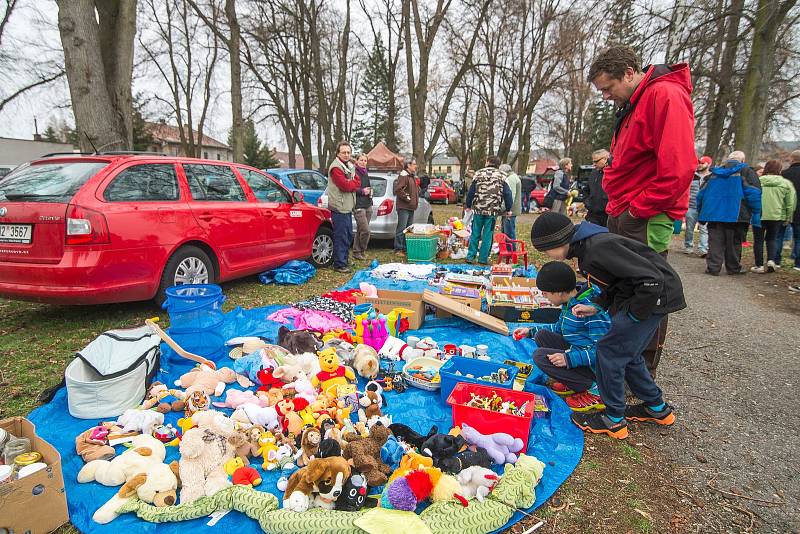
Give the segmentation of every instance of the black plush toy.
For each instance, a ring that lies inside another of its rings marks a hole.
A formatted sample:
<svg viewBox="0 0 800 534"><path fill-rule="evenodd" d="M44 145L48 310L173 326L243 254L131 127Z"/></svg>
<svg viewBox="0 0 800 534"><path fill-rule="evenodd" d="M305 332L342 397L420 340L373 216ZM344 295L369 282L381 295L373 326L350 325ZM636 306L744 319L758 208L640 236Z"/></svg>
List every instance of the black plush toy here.
<svg viewBox="0 0 800 534"><path fill-rule="evenodd" d="M466 450L451 457L442 458L438 463L438 467L444 471L451 474L456 474L465 469L472 466L478 466L490 468L492 464L492 458L484 448L478 447L475 451L470 450Z"/></svg>
<svg viewBox="0 0 800 534"><path fill-rule="evenodd" d="M466 443L462 436L455 436L448 434L435 434L425 440L419 450L422 454L433 458L434 466L439 468L439 464L443 459L455 456Z"/></svg>
<svg viewBox="0 0 800 534"><path fill-rule="evenodd" d="M375 507L376 500L366 498L367 490L367 483L366 479L360 472L353 470L350 477L346 480L342 488L342 492L336 500L334 508L337 510L354 512L359 510L366 505L368 507Z"/></svg>
<svg viewBox="0 0 800 534"><path fill-rule="evenodd" d="M321 440L319 444L319 451L317 457L322 458L341 456L342 452L341 446L337 440L331 438L327 438Z"/></svg>
<svg viewBox="0 0 800 534"><path fill-rule="evenodd" d="M405 424L397 423L392 423L389 427L395 437L399 440L411 445L416 448L421 449L424 442L436 434L439 428L436 425L432 426L427 435L421 435Z"/></svg>

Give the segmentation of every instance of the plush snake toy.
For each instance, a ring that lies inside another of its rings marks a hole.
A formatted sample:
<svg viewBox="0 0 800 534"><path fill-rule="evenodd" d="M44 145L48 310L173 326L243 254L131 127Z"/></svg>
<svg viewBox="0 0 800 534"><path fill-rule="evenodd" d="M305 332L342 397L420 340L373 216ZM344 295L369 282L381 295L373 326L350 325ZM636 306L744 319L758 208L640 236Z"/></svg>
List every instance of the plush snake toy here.
<svg viewBox="0 0 800 534"><path fill-rule="evenodd" d="M188 520L206 516L219 509L230 509L238 511L258 521L263 531L269 534L294 534L304 532L327 532L335 534L359 534L364 532L354 523L370 511L364 510L356 512L316 509L301 513L279 509L277 496L243 486L231 486L209 497L202 497L190 504L158 508L136 499L131 500L119 509L118 513L134 512L143 520L156 523ZM542 476L544 464L534 457L522 454L516 464L506 464L504 473L490 495L483 501L471 500L467 508L456 502L437 502L426 508L419 516L433 534L480 534L496 530L506 524L518 508L527 510L535 501L535 488Z"/></svg>

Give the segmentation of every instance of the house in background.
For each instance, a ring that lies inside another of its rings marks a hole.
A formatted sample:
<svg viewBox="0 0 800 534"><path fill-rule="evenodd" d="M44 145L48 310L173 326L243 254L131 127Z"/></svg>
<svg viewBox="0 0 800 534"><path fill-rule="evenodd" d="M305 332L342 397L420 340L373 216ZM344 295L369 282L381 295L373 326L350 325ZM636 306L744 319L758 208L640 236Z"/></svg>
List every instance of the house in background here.
<svg viewBox="0 0 800 534"><path fill-rule="evenodd" d="M41 136L36 135L34 139L21 139L0 137L0 176L3 176L19 165L26 162L37 159L47 154L62 152L72 152L77 151L72 144L47 142L41 140Z"/></svg>
<svg viewBox="0 0 800 534"><path fill-rule="evenodd" d="M186 156L181 145L180 132L179 128L175 126L161 122L155 123L147 122L145 127L154 139L154 144L150 146L150 151L159 153L163 153L172 156ZM225 161L232 161L233 156L231 147L221 142L206 135L202 135L202 142L198 143L198 133L193 130L193 136L196 143L201 145L199 157L205 159ZM188 137L189 130L187 127L185 130Z"/></svg>
<svg viewBox="0 0 800 534"><path fill-rule="evenodd" d="M280 163L279 168L290 168L289 159L289 152L285 151L278 151L276 147L273 147L273 152L274 156ZM305 162L304 158L301 154L297 153L295 155L295 165L291 168L302 169L305 167Z"/></svg>

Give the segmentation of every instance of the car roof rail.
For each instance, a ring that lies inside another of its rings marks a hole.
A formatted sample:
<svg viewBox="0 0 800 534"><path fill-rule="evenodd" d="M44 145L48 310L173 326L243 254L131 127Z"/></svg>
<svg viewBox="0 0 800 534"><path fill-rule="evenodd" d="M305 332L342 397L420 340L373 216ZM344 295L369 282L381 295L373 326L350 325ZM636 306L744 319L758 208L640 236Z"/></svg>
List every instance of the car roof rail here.
<svg viewBox="0 0 800 534"><path fill-rule="evenodd" d="M71 156L90 155L94 155L94 153L90 152L56 152L52 153L48 153L40 157L44 158L58 156L66 155Z"/></svg>
<svg viewBox="0 0 800 534"><path fill-rule="evenodd" d="M97 152L96 155L142 155L163 156L167 156L167 154L158 152L143 151L123 150L117 151L109 151Z"/></svg>

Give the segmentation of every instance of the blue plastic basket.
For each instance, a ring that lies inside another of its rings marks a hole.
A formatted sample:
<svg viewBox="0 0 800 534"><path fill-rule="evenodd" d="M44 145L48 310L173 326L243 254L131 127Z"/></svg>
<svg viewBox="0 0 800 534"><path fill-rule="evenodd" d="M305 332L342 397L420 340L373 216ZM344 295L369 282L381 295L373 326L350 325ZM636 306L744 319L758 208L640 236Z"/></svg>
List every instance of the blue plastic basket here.
<svg viewBox="0 0 800 534"><path fill-rule="evenodd" d="M484 360L454 356L440 368L441 390L440 388L441 399L446 402L451 392L458 382L463 382L491 387L506 388L511 389L518 371L517 367ZM486 376L497 371L501 368L507 369L509 378L504 382L493 382L478 379L477 377ZM467 374L472 374L476 378L468 378ZM458 376L456 372L462 373Z"/></svg>
<svg viewBox="0 0 800 534"><path fill-rule="evenodd" d="M225 317L222 311L222 305L225 299L220 286L211 284L199 284L195 285L182 285L170 287L166 291L167 298L163 306L169 312L170 322L169 335L183 348L188 351L212 360L221 356L224 352L225 338L219 333Z"/></svg>

